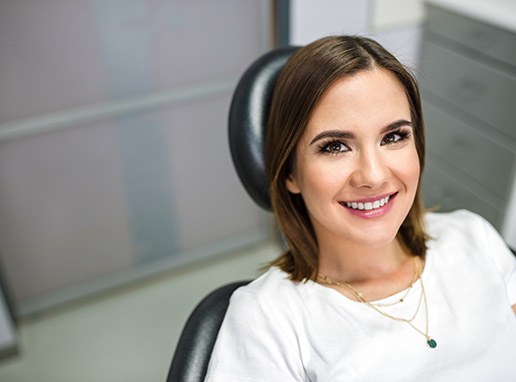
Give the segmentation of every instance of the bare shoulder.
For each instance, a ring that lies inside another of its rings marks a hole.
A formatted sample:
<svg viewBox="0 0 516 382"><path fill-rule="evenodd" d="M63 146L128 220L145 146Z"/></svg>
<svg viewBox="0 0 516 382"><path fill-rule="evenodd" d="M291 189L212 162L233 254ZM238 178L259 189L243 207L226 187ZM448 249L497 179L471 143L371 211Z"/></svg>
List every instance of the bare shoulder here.
<svg viewBox="0 0 516 382"><path fill-rule="evenodd" d="M512 308L515 314L516 314L516 304L511 306L513 307Z"/></svg>

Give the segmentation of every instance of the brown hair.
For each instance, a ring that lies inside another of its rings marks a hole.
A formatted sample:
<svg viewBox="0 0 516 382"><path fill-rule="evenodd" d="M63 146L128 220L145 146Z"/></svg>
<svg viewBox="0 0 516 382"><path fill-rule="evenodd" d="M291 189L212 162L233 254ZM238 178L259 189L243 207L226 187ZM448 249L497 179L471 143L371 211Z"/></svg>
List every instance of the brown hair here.
<svg viewBox="0 0 516 382"><path fill-rule="evenodd" d="M378 43L368 38L353 36L330 36L316 41L296 51L288 61L279 76L274 90L265 146L266 169L270 187L271 204L278 224L285 237L288 246L285 252L272 263L291 275L291 279L297 281L316 278L318 270L318 244L308 213L301 195L291 193L287 190L286 181L294 168L296 146L303 134L313 111L324 93L337 79L377 67L388 70L394 74L405 89L411 112L416 148L419 159L421 172L424 168L425 148L424 130L419 90L415 78L396 58ZM425 257L427 236L424 230L423 221L424 208L419 184L414 202L397 235L404 248L414 255Z"/></svg>

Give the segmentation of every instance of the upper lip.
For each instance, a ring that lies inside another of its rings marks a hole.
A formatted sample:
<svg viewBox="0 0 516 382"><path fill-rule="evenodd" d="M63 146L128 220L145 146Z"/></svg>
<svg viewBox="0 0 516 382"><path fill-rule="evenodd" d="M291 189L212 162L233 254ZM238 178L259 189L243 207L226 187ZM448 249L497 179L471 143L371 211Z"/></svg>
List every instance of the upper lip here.
<svg viewBox="0 0 516 382"><path fill-rule="evenodd" d="M396 192L390 192L392 193L387 193L380 195L372 197L363 198L359 199L351 200L344 201L344 203L351 203L356 202L354 203L359 203L376 202L374 201L380 200L388 196L393 196L398 193Z"/></svg>

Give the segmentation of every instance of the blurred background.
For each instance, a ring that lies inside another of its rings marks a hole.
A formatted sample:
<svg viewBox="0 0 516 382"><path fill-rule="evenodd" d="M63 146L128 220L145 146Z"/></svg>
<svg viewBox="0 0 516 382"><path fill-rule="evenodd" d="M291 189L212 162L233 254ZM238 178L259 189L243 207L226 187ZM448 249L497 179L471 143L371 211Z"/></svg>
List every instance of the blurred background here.
<svg viewBox="0 0 516 382"><path fill-rule="evenodd" d="M254 205L241 186L231 163L226 128L230 97L240 75L258 56L279 45L302 45L328 34L363 34L377 39L414 71L421 84L427 125L428 159L423 182L427 206L448 210L467 208L483 215L499 230L510 245L516 247L516 55L516 0L317 0L45 0L3 1L0 5L0 323L0 381L164 381L181 328L196 303L211 290L230 281L254 278L280 251L271 215Z"/></svg>

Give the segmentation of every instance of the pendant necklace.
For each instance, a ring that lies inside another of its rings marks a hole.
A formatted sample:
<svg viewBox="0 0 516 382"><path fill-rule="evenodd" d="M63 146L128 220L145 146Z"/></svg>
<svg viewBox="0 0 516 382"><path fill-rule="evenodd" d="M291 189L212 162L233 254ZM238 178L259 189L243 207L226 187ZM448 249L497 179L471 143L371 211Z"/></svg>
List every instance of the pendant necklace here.
<svg viewBox="0 0 516 382"><path fill-rule="evenodd" d="M348 283L343 281L333 280L324 275L320 275L316 278L321 284L344 287L353 294L354 297L361 303L366 305L380 314L385 317L398 322L402 322L407 324L416 331L425 337L427 346L432 349L437 347L437 343L436 340L429 336L428 331L429 324L428 305L424 284L419 267L419 263L415 255L414 257L415 271L415 281L413 281L405 294L397 301L393 303L385 304L374 303L368 300L358 291ZM421 286L421 291L416 309L412 317L406 318L394 316L387 313L380 309L380 307L391 306L403 302L412 288L413 285L418 279ZM420 309L422 303L423 303L425 312L425 327L424 331L416 327L413 323Z"/></svg>

